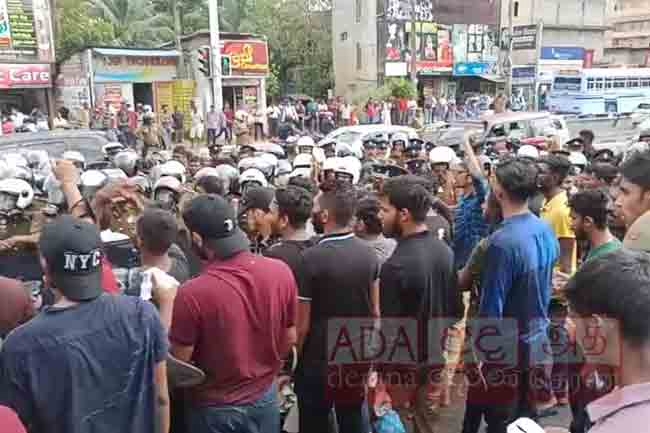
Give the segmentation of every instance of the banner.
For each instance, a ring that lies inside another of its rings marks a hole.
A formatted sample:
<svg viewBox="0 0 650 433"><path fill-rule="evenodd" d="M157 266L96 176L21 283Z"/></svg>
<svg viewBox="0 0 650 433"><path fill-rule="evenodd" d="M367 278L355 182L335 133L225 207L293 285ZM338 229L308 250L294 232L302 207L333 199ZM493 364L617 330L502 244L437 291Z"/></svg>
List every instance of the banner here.
<svg viewBox="0 0 650 433"><path fill-rule="evenodd" d="M27 88L49 88L52 84L50 66L49 64L0 64L0 89Z"/></svg>
<svg viewBox="0 0 650 433"><path fill-rule="evenodd" d="M269 64L268 47L266 41L247 40L237 41L221 40L222 45L221 54L225 56L229 56L231 60L231 75L262 76L266 76L269 72Z"/></svg>
<svg viewBox="0 0 650 433"><path fill-rule="evenodd" d="M192 80L177 80L173 82L172 93L173 105L170 106L173 113L177 106L181 112L184 113L184 125L186 130L188 131L191 123L190 112L191 103L194 101L196 89L196 82Z"/></svg>
<svg viewBox="0 0 650 433"><path fill-rule="evenodd" d="M483 24L496 25L498 12L499 0L415 0L415 17L416 21L426 21L431 22L434 20L447 24ZM386 0L386 19L393 20L401 20L410 21L412 14L411 0Z"/></svg>
<svg viewBox="0 0 650 433"><path fill-rule="evenodd" d="M581 47L542 47L541 56L541 60L555 60L578 61L582 61L585 56L585 49Z"/></svg>
<svg viewBox="0 0 650 433"><path fill-rule="evenodd" d="M154 96L155 112L162 112L162 108L165 104L171 112L173 109L173 102L174 104L173 95L173 82L155 82L154 85Z"/></svg>
<svg viewBox="0 0 650 433"><path fill-rule="evenodd" d="M0 0L0 59L5 60L49 63L54 61L54 51L52 38L51 15L49 0Z"/></svg>
<svg viewBox="0 0 650 433"><path fill-rule="evenodd" d="M477 76L494 75L497 73L496 68L496 64L491 62L471 62L467 63L455 63L453 70L453 76Z"/></svg>
<svg viewBox="0 0 650 433"><path fill-rule="evenodd" d="M522 50L535 49L537 41L537 25L528 25L524 26L516 26L513 28L512 41L512 50ZM504 28L503 30L507 35L508 31Z"/></svg>

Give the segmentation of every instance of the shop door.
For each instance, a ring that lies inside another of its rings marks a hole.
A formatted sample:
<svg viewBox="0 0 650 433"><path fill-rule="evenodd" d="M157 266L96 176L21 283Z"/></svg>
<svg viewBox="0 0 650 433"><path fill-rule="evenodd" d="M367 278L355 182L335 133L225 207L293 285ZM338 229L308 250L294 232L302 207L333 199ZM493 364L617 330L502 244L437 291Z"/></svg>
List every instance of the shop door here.
<svg viewBox="0 0 650 433"><path fill-rule="evenodd" d="M151 83L133 83L133 95L135 104L141 103L145 105L150 105L153 110L154 104L153 89Z"/></svg>

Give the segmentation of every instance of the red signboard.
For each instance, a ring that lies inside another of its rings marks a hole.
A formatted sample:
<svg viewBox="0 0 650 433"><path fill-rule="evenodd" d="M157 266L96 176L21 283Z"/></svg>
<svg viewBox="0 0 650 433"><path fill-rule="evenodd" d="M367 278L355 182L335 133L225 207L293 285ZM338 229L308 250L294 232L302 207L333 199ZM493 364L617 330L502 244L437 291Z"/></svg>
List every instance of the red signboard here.
<svg viewBox="0 0 650 433"><path fill-rule="evenodd" d="M231 75L257 75L266 76L269 71L269 60L267 43L263 41L246 40L242 41L227 41L222 41L222 55L228 55L231 59Z"/></svg>
<svg viewBox="0 0 650 433"><path fill-rule="evenodd" d="M51 73L49 64L0 64L0 89L46 87L51 87Z"/></svg>

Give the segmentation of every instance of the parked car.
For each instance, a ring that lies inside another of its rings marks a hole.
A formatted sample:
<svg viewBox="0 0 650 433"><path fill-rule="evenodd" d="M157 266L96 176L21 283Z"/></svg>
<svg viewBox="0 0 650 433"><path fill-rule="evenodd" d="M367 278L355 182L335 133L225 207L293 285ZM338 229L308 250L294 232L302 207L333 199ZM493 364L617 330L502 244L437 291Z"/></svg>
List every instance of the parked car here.
<svg viewBox="0 0 650 433"><path fill-rule="evenodd" d="M363 150L363 140L366 136L381 133L387 135L389 139L395 132L402 132L407 134L411 138L419 138L416 130L412 128L403 126L378 124L376 125L358 125L338 128L327 135L317 144L321 145L330 141L342 142L350 145L355 150Z"/></svg>
<svg viewBox="0 0 650 433"><path fill-rule="evenodd" d="M88 162L100 160L103 158L102 151L102 147L109 142L104 132L92 130L57 130L53 131L46 131L27 133L16 133L9 135L0 137L0 152L15 152L20 153L31 150L46 150L51 158L60 158L64 152L73 150L81 152Z"/></svg>

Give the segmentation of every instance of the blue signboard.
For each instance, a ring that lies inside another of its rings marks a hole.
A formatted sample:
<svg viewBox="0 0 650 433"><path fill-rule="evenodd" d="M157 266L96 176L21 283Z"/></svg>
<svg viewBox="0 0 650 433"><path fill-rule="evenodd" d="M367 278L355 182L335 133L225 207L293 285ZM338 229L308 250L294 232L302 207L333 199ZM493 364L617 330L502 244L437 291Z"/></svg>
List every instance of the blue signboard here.
<svg viewBox="0 0 650 433"><path fill-rule="evenodd" d="M454 64L453 73L454 76L480 76L494 74L495 72L495 63L489 62L463 62Z"/></svg>
<svg viewBox="0 0 650 433"><path fill-rule="evenodd" d="M514 79L534 79L536 74L535 75L536 70L535 66L526 66L518 67L516 66L512 68L512 75Z"/></svg>
<svg viewBox="0 0 650 433"><path fill-rule="evenodd" d="M542 47L541 59L546 60L568 60L581 61L584 59L585 49L581 47Z"/></svg>

